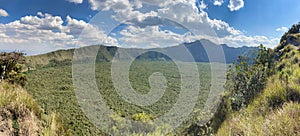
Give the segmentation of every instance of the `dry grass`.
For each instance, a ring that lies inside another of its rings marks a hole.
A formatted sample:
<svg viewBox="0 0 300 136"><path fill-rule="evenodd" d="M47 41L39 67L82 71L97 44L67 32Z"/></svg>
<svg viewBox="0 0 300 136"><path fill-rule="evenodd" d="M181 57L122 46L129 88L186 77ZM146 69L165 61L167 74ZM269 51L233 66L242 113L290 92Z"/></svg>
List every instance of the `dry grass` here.
<svg viewBox="0 0 300 136"><path fill-rule="evenodd" d="M5 82L0 83L0 135L27 135L33 136L42 135L51 136L60 135L64 135L66 131L60 123L57 114L53 113L50 115L46 115L35 100L25 90L20 87L16 85L12 85Z"/></svg>
<svg viewBox="0 0 300 136"><path fill-rule="evenodd" d="M245 135L249 136L266 135L287 135L291 136L300 134L300 91L300 63L294 60L300 59L300 53L292 48L292 50L283 55L283 57L278 64L278 66L285 66L279 70L277 74L269 78L268 83L266 87L262 93L255 99L251 103L247 108L235 113L231 114L229 118L224 122L218 131L217 135L223 136L226 135Z"/></svg>

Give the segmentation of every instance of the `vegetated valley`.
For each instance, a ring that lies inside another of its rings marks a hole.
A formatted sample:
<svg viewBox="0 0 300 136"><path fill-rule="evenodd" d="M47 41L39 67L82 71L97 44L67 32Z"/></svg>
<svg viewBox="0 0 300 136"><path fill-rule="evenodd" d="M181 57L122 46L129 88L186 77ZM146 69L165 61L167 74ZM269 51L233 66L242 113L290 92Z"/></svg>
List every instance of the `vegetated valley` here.
<svg viewBox="0 0 300 136"><path fill-rule="evenodd" d="M210 63L207 63L207 55L200 55L196 52L198 48L200 53L202 45L196 42L184 45L194 51L192 54L197 62L201 86L196 105L188 118L176 129L169 135L286 135L300 135L300 104L300 73L299 32L300 24L294 24L287 33L283 35L277 49L266 49L262 44L259 48L232 48L223 46L227 63L231 63L226 74L225 92L218 97L221 102L218 106L216 112L212 113L212 117L204 126L198 123L204 113L198 111L203 107L209 93L211 85L211 70ZM81 109L75 96L72 77L72 65L71 61L74 50L64 50L36 56L30 56L26 58L27 64L35 68L24 73L19 66L24 61L3 61L12 56L5 54L1 55L10 57L1 57L1 66L17 66L11 68L10 74L0 75L5 80L0 83L1 99L0 103L2 122L7 122L5 134L12 133L18 135L28 132L34 131L33 135L108 135L91 123ZM133 88L140 93L145 94L151 90L147 79L153 72L162 72L167 81L167 87L163 97L157 102L150 106L137 106L122 100L115 91L111 77L111 59L117 47L101 46L97 58L95 66L96 82L100 93L109 107L121 117L139 121L145 123L162 115L166 112L175 104L179 94L181 85L180 74L175 63L164 56L153 52L140 57L130 66L129 79ZM126 133L130 135L163 135L161 130L154 129L146 134L140 130ZM27 124L21 121L30 117L35 123ZM121 130L114 130L117 135L119 131L131 130L125 127ZM250 55L253 49L257 52L254 57ZM117 117L112 117L117 122L121 120ZM1 73L7 69L1 67ZM22 83L26 76L26 84ZM13 103L12 99L19 100ZM25 126L30 126L28 131ZM4 130L2 124L0 129ZM230 53L235 50L235 54Z"/></svg>
<svg viewBox="0 0 300 136"><path fill-rule="evenodd" d="M101 96L105 99L108 106L122 117L140 121L142 119L134 119L141 114L145 118L153 119L162 115L172 108L177 101L181 88L181 76L176 64L169 58L162 54L154 52L148 52L139 56L130 67L129 78L132 87L138 92L144 94L148 93L150 89L148 78L155 72L162 72L167 81L167 87L163 97L157 102L150 106L137 106L124 101L115 90L111 77L111 61L117 49L116 47L112 47L100 46L96 61L95 72L96 80ZM40 104L43 109L47 112L56 112L61 113L62 119L66 126L69 126L71 133L77 135L84 135L89 134L94 135L105 134L90 122L83 112L78 104L74 91L72 79L72 54L75 50L63 50L36 56L29 56L27 60L35 70L28 71L28 83L26 86L27 89ZM211 66L204 50L204 46L218 46L207 40L203 40L192 43L187 43L183 45L161 49L168 51L178 50L181 46L185 46L189 49L197 62L199 74L199 78L201 82L199 96L194 96L198 99L193 111L189 118L176 129L174 134L189 134L188 129L203 114L198 112L203 108L209 94L211 85ZM257 49L245 47L239 48L233 48L222 45L225 49L227 54L226 58L229 64L236 57L240 55L249 55ZM224 73L216 73L220 78L224 78ZM82 50L88 52L91 50L85 46ZM129 132L133 133L139 134L139 132ZM138 49L127 49L130 50L140 50ZM215 63L218 65L225 65L223 64ZM208 43L202 45L202 42ZM222 86L222 81L220 86Z"/></svg>

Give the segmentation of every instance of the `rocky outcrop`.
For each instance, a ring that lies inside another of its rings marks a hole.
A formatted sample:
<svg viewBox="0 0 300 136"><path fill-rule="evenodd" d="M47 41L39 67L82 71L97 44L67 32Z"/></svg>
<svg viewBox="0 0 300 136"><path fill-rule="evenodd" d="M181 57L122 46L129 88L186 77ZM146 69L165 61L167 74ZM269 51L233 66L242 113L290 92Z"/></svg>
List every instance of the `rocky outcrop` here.
<svg viewBox="0 0 300 136"><path fill-rule="evenodd" d="M299 47L298 38L295 36L293 35L289 35L287 36L286 45L290 44L293 45L297 47Z"/></svg>
<svg viewBox="0 0 300 136"><path fill-rule="evenodd" d="M281 50L288 45L292 45L298 48L299 48L300 44L299 46L300 37L296 35L299 35L300 33L296 34L289 34L283 35L285 36L280 39L285 39L281 41L279 45L275 48L275 51L279 51Z"/></svg>

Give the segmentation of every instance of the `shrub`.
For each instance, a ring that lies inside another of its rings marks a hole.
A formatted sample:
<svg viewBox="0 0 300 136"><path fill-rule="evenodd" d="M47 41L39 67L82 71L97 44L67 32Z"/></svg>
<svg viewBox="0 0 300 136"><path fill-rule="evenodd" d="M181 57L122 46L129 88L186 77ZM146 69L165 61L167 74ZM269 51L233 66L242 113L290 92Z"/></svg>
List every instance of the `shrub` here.
<svg viewBox="0 0 300 136"><path fill-rule="evenodd" d="M26 63L25 62L25 60L24 53L16 52L9 53L3 52L5 53L0 53L0 82L3 82L1 81L6 80L11 83L16 83L21 85L24 86L27 80L26 75L24 74L22 74L22 64Z"/></svg>
<svg viewBox="0 0 300 136"><path fill-rule="evenodd" d="M60 120L61 120L58 114L54 113L49 114L45 114L43 109L39 105L28 92L21 87L17 85L13 85L4 81L0 85L0 118L4 120L1 120L0 122L8 126L2 130L5 131L4 136L5 134L18 135L39 135L52 136L65 135L69 135L69 131ZM12 121L12 124L8 123L6 123ZM4 133L0 132L0 135Z"/></svg>
<svg viewBox="0 0 300 136"><path fill-rule="evenodd" d="M267 77L268 77L273 74L274 74L275 69L274 71L275 65L274 66L275 59L274 54L271 49L267 49L262 45L260 45L260 46L256 54L258 54L257 55L252 65L250 63L249 57L245 56L247 57L240 56L237 61L232 65L227 73L227 79L225 85L226 90L228 91L227 95L229 100L231 109L235 111L239 110L244 107L246 107L249 103L256 95L260 93L260 92L265 86Z"/></svg>

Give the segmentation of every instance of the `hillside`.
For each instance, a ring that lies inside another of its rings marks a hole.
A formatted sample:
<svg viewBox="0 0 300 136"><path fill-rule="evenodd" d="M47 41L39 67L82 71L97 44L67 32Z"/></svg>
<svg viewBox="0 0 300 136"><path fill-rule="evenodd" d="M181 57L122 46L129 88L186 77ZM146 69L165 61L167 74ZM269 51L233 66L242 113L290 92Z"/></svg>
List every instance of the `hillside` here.
<svg viewBox="0 0 300 136"><path fill-rule="evenodd" d="M66 129L64 129L60 121L58 114L52 113L45 114L43 110L33 98L27 91L17 85L13 85L5 82L1 82L0 85L0 136L18 135L35 136L41 135L48 136L55 136L62 135L66 134Z"/></svg>
<svg viewBox="0 0 300 136"><path fill-rule="evenodd" d="M35 67L36 66L42 65L41 66L49 64L51 61L52 60L62 61L65 60L71 60L73 55L74 49L70 49L68 50L60 50L53 52L52 52L45 54L38 55L32 56L28 56L27 59L27 64L31 64L30 65Z"/></svg>
<svg viewBox="0 0 300 136"><path fill-rule="evenodd" d="M222 46L224 52L226 63L231 63L236 60L239 56L244 55L251 56L253 51L258 49L254 47L237 47L239 48L230 47L224 44L222 45L217 45L213 43L208 40L198 40L190 43L185 43L177 46L162 48L147 49L123 48L119 48L123 50L121 51L133 52L150 51L138 57L137 56L137 60L170 60L170 58L160 53L153 51L172 52L177 52L181 50L184 45L189 51L190 51L196 62L209 62L209 60L205 50L206 47L215 48L218 46ZM52 52L45 54L33 56L27 56L27 62L33 67L46 65L50 63L59 62L66 62L64 63L70 62L73 58L74 49L70 49L66 50L60 50ZM97 61L106 62L110 62L118 49L118 47L110 46L100 46L99 51L97 58ZM89 50L93 50L96 45L92 46L83 47L79 50L87 53L84 54L89 54ZM182 58L180 61L187 61Z"/></svg>
<svg viewBox="0 0 300 136"><path fill-rule="evenodd" d="M291 31L294 25L282 38L282 40L278 47L275 50L276 57L277 59L275 67L275 73L267 79L266 84L263 90L259 93L250 101L249 105L242 109L238 111L230 111L230 109L227 109L226 119L219 129L217 135L223 136L224 135L300 135L300 119L299 121L300 113L300 65L299 61L300 57L299 47L298 47L300 39L298 35L299 35L299 28L298 31ZM299 24L295 26L300 26Z"/></svg>

